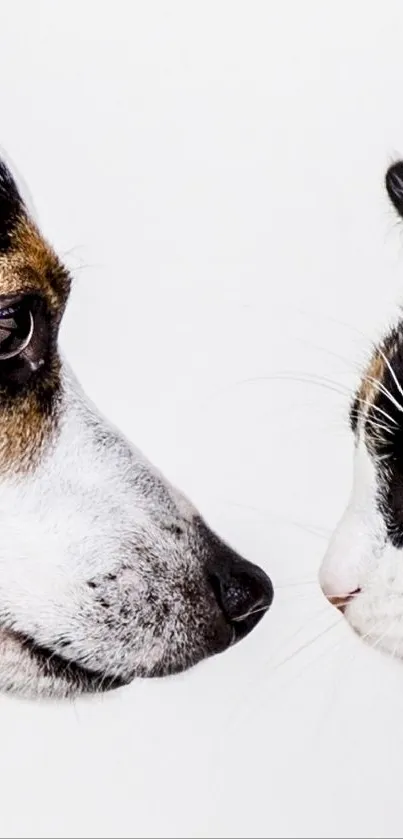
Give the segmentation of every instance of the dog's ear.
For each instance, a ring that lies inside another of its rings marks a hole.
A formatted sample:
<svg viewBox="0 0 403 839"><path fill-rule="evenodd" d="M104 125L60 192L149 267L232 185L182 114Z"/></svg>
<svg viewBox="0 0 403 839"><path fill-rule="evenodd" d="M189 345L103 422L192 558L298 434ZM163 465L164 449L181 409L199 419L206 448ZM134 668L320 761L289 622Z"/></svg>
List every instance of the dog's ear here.
<svg viewBox="0 0 403 839"><path fill-rule="evenodd" d="M403 218L403 161L397 161L388 168L385 178L385 184L390 199L398 213Z"/></svg>
<svg viewBox="0 0 403 839"><path fill-rule="evenodd" d="M70 289L70 279L68 273L31 218L22 198L15 179L7 165L0 160L0 389L6 386L20 386L35 378L44 378L54 366L58 329Z"/></svg>

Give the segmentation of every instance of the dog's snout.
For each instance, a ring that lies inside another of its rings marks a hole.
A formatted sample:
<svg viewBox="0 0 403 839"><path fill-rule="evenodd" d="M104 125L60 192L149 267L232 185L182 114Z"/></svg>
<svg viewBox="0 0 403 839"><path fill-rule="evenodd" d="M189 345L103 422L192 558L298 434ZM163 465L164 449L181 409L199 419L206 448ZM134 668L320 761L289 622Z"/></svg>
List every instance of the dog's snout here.
<svg viewBox="0 0 403 839"><path fill-rule="evenodd" d="M253 629L270 607L273 599L273 587L270 579L260 568L245 560L238 558L222 563L218 562L215 568L210 570L209 578L219 605L226 619L233 627L235 640L239 640L244 637Z"/></svg>

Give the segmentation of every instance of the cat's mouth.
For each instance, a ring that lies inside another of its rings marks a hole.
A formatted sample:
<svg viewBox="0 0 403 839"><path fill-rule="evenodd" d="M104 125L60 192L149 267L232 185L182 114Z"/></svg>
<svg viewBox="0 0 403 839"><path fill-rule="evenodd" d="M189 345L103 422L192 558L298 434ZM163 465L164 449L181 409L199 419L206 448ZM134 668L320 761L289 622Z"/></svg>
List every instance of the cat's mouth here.
<svg viewBox="0 0 403 839"><path fill-rule="evenodd" d="M357 588L344 596L326 595L329 602L343 614L345 614L348 605L353 602L357 595L361 593L361 588Z"/></svg>

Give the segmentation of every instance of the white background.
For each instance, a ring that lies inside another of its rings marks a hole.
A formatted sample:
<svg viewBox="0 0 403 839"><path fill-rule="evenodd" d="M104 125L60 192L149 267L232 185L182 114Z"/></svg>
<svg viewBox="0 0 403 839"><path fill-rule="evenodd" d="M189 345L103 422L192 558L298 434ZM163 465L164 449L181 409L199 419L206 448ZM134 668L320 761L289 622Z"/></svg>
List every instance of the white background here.
<svg viewBox="0 0 403 839"><path fill-rule="evenodd" d="M174 680L139 682L119 693L68 705L36 705L2 697L0 712L0 835L15 837L273 837L400 836L403 826L403 666L360 644L317 591L316 574L328 535L343 509L351 479L351 441L346 422L348 392L371 343L403 297L403 235L384 196L383 176L390 159L403 152L403 7L399 0L341 2L222 0L95 2L15 2L0 2L0 140L29 184L44 231L75 272L75 288L62 331L62 344L84 385L103 410L197 503L211 524L240 551L269 570L278 589L271 614L242 645Z"/></svg>

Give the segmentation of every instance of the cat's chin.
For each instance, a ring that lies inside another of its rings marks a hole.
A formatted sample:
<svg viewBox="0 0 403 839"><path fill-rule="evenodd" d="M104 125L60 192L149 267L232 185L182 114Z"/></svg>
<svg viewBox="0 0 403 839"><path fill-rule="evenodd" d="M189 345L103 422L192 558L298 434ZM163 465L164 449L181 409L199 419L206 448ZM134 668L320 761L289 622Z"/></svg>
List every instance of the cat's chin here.
<svg viewBox="0 0 403 839"><path fill-rule="evenodd" d="M396 615L392 615L382 611L376 612L372 598L365 591L344 609L344 616L349 626L356 636L368 647L392 658L398 660L403 659L403 619ZM391 603L390 596L386 599L387 603Z"/></svg>

